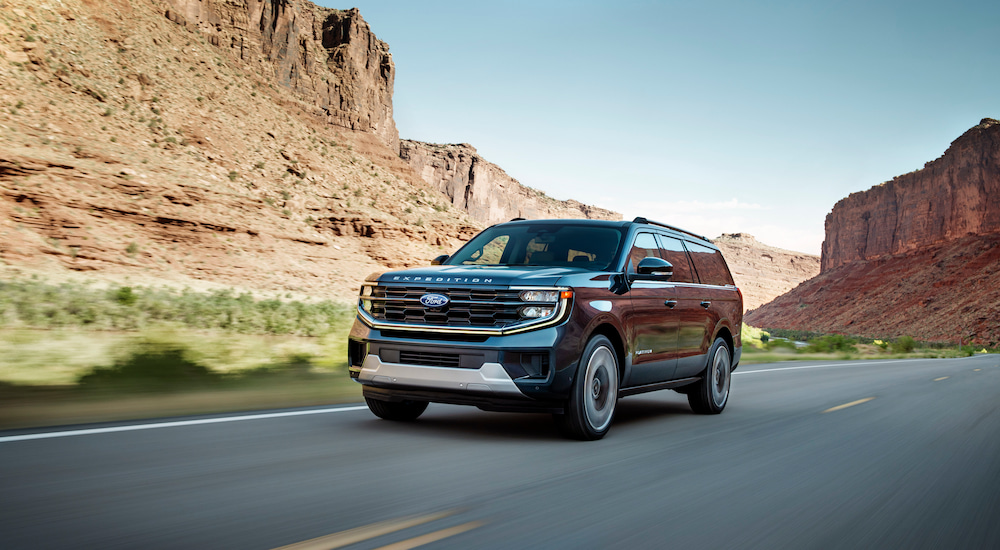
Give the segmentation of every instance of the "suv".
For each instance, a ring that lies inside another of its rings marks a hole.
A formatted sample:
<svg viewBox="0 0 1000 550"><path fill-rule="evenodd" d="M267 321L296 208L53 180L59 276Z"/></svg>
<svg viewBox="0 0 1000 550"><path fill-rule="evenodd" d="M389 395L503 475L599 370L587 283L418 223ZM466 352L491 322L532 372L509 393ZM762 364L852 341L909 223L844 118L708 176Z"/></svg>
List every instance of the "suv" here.
<svg viewBox="0 0 1000 550"><path fill-rule="evenodd" d="M371 275L361 288L356 317L349 339L350 376L361 384L368 407L378 417L391 420L415 420L431 402L472 405L487 411L551 412L562 434L590 441L606 435L620 397L668 388L686 394L695 413L719 414L727 405L731 373L741 358L742 297L718 248L705 238L668 225L637 218L632 221L564 220L515 220L487 228L452 255L435 258L432 266Z"/></svg>

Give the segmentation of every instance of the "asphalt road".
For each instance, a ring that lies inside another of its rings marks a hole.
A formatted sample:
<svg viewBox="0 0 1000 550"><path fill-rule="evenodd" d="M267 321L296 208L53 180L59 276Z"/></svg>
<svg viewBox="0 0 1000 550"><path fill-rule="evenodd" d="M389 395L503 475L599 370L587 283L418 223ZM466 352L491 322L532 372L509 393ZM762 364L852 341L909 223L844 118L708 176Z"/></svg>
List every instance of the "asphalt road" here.
<svg viewBox="0 0 1000 550"><path fill-rule="evenodd" d="M433 548L1000 548L1000 356L959 359L752 365L737 370L727 411L715 417L692 415L683 396L669 391L623 399L610 435L597 443L560 440L548 416L490 413L457 406L432 405L417 423L399 424L378 420L365 410L297 410L295 415L205 422L108 432L92 425L89 433L20 440L25 431L0 433L0 548L273 548L309 540L302 548L330 548L347 542L347 548L410 548L424 543Z"/></svg>

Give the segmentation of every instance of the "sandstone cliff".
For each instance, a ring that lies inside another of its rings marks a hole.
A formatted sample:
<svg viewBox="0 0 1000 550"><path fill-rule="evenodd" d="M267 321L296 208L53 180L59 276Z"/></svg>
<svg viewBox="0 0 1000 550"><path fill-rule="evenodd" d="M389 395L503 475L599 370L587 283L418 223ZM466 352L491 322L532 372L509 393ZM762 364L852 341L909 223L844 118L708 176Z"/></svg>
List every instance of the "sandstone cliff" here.
<svg viewBox="0 0 1000 550"><path fill-rule="evenodd" d="M826 219L826 236L822 250L822 270L826 271L853 261L874 259L888 255L906 253L959 238L969 234L984 234L1000 230L1000 121L986 118L953 142L942 157L926 164L923 169L901 176L863 192L855 193L837 203Z"/></svg>
<svg viewBox="0 0 1000 550"><path fill-rule="evenodd" d="M439 145L403 139L400 143L400 156L426 183L444 193L455 207L465 210L473 219L490 225L519 217L527 219L556 218L582 218L620 220L622 214L583 204L573 200L561 201L548 197L543 193L523 185L511 177L498 166L483 159L472 145L464 144Z"/></svg>
<svg viewBox="0 0 1000 550"><path fill-rule="evenodd" d="M322 8L306 0L245 0L238 2L227 0L164 0L169 7L164 11L167 18L204 36L208 42L263 73L275 82L290 89L325 116L329 123L356 130L375 134L393 149L398 148L398 135L393 118L392 101L395 68L387 44L376 38L356 8L348 10Z"/></svg>
<svg viewBox="0 0 1000 550"><path fill-rule="evenodd" d="M744 310L753 310L794 288L802 282L819 274L819 257L807 254L785 250L762 243L749 234L739 233L735 234L724 234L712 241L722 251L736 283L744 297Z"/></svg>
<svg viewBox="0 0 1000 550"><path fill-rule="evenodd" d="M998 346L1000 338L1000 232L980 236L974 235L921 249L907 254L849 263L827 270L760 308L748 313L744 321L752 326L892 338L907 335L926 341L958 342L959 337L978 346Z"/></svg>
<svg viewBox="0 0 1000 550"><path fill-rule="evenodd" d="M115 0L61 0L57 2L7 4L0 30L0 219L0 277L37 273L49 277L202 287L219 285L353 301L358 285L369 273L399 266L425 264L440 253L452 251L482 227L418 178L398 156L391 116L392 65L384 44L375 39L356 11L323 10L301 1L256 2Z"/></svg>
<svg viewBox="0 0 1000 550"><path fill-rule="evenodd" d="M1000 122L987 118L954 141L944 155L921 169L839 201L827 218L821 274L747 315L745 321L755 326L890 337L908 335L932 341L970 341L995 347L1000 339L1000 223Z"/></svg>

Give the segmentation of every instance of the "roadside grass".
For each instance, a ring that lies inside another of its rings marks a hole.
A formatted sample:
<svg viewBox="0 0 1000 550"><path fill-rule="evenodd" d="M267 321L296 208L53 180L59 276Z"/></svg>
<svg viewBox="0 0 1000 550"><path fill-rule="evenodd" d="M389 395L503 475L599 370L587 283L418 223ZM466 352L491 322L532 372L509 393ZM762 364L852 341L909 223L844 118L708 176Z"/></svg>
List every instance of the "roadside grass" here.
<svg viewBox="0 0 1000 550"><path fill-rule="evenodd" d="M0 429L188 414L360 401L360 388L347 374L347 338L354 312L343 304L262 299L233 291L197 291L123 286L104 288L83 284L51 285L37 280L0 282Z"/></svg>
<svg viewBox="0 0 1000 550"><path fill-rule="evenodd" d="M911 358L953 358L970 356L980 350L971 346L957 347L935 342L919 342L909 336L902 336L892 340L885 340L835 334L826 334L795 331L762 329L743 324L741 332L743 347L742 363L750 364L787 361L902 359Z"/></svg>

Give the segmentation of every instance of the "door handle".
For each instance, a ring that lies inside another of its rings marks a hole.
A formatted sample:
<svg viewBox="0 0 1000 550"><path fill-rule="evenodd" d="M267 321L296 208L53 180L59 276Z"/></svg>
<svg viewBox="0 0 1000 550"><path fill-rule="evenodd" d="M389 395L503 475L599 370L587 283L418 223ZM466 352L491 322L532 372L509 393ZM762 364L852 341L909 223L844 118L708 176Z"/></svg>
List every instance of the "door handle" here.
<svg viewBox="0 0 1000 550"><path fill-rule="evenodd" d="M666 306L672 309L676 306L677 302L676 300L666 300L664 303Z"/></svg>
<svg viewBox="0 0 1000 550"><path fill-rule="evenodd" d="M700 304L702 307L706 308L706 309L710 307L711 303L710 301L701 301Z"/></svg>

